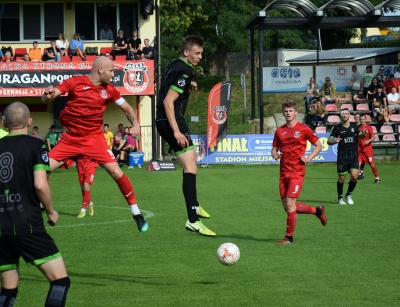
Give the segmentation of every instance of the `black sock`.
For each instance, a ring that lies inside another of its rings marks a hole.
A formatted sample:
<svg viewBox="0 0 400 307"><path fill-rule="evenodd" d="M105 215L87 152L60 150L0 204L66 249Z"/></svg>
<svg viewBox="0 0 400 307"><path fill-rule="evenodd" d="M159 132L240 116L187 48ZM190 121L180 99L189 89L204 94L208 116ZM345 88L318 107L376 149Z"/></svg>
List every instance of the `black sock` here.
<svg viewBox="0 0 400 307"><path fill-rule="evenodd" d="M338 199L342 198L343 190L343 183L337 182L337 189L338 195Z"/></svg>
<svg viewBox="0 0 400 307"><path fill-rule="evenodd" d="M350 180L347 193L346 192L346 196L351 195L351 194L355 188L357 183L357 181L354 182Z"/></svg>
<svg viewBox="0 0 400 307"><path fill-rule="evenodd" d="M288 239L289 239L290 242L293 242L293 236L284 236Z"/></svg>
<svg viewBox="0 0 400 307"><path fill-rule="evenodd" d="M322 212L322 210L318 207L316 207L316 213L314 214L318 217L321 216Z"/></svg>
<svg viewBox="0 0 400 307"><path fill-rule="evenodd" d="M183 173L183 182L182 186L183 192L185 199L189 222L193 223L199 220L196 213L197 202L196 187L196 175L192 173Z"/></svg>
<svg viewBox="0 0 400 307"><path fill-rule="evenodd" d="M0 299L0 307L12 307L17 296L18 291L18 287L13 289L6 289L2 287L1 286Z"/></svg>
<svg viewBox="0 0 400 307"><path fill-rule="evenodd" d="M68 276L63 278L50 282L50 288L47 297L45 305L45 307L63 307L65 306L66 298L70 284L70 280Z"/></svg>

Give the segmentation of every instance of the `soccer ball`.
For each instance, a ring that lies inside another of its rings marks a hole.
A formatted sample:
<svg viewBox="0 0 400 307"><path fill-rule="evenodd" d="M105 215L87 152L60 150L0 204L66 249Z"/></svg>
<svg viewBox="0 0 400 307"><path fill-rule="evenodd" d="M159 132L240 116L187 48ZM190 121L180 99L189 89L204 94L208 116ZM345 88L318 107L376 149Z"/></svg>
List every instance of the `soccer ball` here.
<svg viewBox="0 0 400 307"><path fill-rule="evenodd" d="M229 243L224 243L220 246L219 247L217 251L217 257L220 262L225 265L232 265L236 263L237 263L240 258L240 250L235 244L227 242Z"/></svg>

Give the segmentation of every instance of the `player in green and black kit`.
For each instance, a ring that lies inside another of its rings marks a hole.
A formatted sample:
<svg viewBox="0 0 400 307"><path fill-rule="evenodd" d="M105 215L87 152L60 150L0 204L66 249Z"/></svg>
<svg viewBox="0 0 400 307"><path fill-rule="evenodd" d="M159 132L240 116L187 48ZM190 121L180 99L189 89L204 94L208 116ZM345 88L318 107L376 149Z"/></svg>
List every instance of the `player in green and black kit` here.
<svg viewBox="0 0 400 307"><path fill-rule="evenodd" d="M64 263L59 251L52 238L48 235L44 226L40 205L40 201L46 210L50 225L54 226L58 219L58 213L53 210L50 190L47 180L47 174L50 170L47 145L41 140L28 135L28 128L32 123L28 107L20 102L14 102L7 107L4 113L3 125L9 129L9 134L0 140L0 281L1 285L0 300L0 307L9 307L13 305L18 292L19 272L19 258L22 257L28 265L35 265L46 277L50 283L50 287L46 301L45 306L65 306L66 297L70 284L70 280L66 272Z"/></svg>
<svg viewBox="0 0 400 307"><path fill-rule="evenodd" d="M187 105L190 93L190 86L197 91L197 84L192 81L193 77L193 66L198 65L202 57L203 46L204 42L202 38L197 36L188 36L183 40L181 48L181 57L168 65L163 74L157 107L156 125L158 132L170 146L174 152L183 168L183 184L182 186L186 204L188 216L188 220L185 225L186 229L208 236L215 236L216 234L205 226L198 218L198 216L206 218L211 217L204 209L199 206L196 194L197 154L184 119L184 115Z"/></svg>
<svg viewBox="0 0 400 307"><path fill-rule="evenodd" d="M342 122L334 127L328 140L328 144L331 145L338 144L337 159L337 164L338 180L337 184L338 198L338 204L345 205L346 203L343 199L343 186L347 172L349 172L351 176L348 189L345 198L348 204L354 204L351 195L356 186L358 177L358 137L363 138L366 136L359 130L357 124L349 122L350 112L347 108L341 111L341 116Z"/></svg>

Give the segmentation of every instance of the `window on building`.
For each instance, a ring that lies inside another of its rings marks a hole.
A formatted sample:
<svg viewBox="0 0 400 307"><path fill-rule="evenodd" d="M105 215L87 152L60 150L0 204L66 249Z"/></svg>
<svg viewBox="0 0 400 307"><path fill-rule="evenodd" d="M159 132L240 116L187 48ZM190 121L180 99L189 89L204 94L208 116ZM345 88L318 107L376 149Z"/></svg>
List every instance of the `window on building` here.
<svg viewBox="0 0 400 307"><path fill-rule="evenodd" d="M104 22L107 22L110 30L112 30L114 39L117 35L118 29L122 28L126 37L129 37L132 29L138 29L139 23L139 6L138 2L127 2L123 3L113 2L102 2L94 3L86 2L84 3L75 3L75 31L81 34L82 39L86 40L99 40L101 28L103 29Z"/></svg>
<svg viewBox="0 0 400 307"><path fill-rule="evenodd" d="M52 38L57 38L59 32L64 32L64 4L60 2L61 3L35 3L31 4L5 3L0 4L0 41L21 41L44 40L48 40ZM22 27L19 26L22 21Z"/></svg>

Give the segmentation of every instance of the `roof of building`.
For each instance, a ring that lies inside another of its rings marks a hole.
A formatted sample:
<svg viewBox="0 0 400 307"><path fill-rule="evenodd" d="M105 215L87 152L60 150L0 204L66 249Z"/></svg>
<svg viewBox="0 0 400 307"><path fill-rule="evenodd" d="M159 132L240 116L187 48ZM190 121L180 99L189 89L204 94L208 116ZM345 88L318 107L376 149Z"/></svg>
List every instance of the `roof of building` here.
<svg viewBox="0 0 400 307"><path fill-rule="evenodd" d="M386 54L400 51L400 47L390 47L385 48L359 48L337 49L333 49L319 52L319 62L333 62L354 61L369 58ZM285 61L291 63L295 63L302 62L300 63L311 62L317 62L317 52L292 59Z"/></svg>

